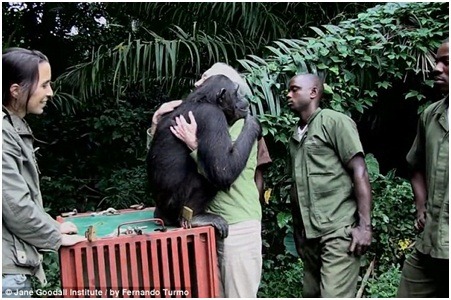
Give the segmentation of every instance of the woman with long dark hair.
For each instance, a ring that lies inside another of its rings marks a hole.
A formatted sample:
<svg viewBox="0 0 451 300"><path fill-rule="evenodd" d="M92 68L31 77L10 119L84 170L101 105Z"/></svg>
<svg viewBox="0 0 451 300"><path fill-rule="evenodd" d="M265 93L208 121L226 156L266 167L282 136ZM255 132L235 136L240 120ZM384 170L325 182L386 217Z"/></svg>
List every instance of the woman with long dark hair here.
<svg viewBox="0 0 451 300"><path fill-rule="evenodd" d="M3 51L2 60L3 75L2 79L2 231L2 297L31 297L33 293L31 289L31 276L36 276L42 284L46 283L45 275L42 266L42 256L39 250L50 250L57 251L61 245L70 246L86 239L81 236L68 234L77 232L76 226L69 222L59 223L46 213L43 206L39 183L39 171L33 147L34 136L24 117L28 114L42 114L47 103L54 94L50 85L51 75L51 68L46 56L38 51L19 48L11 48Z"/></svg>

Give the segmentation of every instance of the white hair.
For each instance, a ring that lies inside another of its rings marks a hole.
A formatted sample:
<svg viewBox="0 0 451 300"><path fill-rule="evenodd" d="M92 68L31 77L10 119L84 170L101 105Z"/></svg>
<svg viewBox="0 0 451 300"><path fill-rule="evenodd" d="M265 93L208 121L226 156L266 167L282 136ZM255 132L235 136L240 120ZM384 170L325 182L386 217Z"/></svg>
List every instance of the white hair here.
<svg viewBox="0 0 451 300"><path fill-rule="evenodd" d="M216 75L223 75L227 77L232 81L237 84L238 84L239 88L238 92L242 95L248 97L252 96L252 92L247 83L246 82L235 69L230 66L226 64L221 62L217 62L210 68L206 71L204 72L204 76L208 77Z"/></svg>

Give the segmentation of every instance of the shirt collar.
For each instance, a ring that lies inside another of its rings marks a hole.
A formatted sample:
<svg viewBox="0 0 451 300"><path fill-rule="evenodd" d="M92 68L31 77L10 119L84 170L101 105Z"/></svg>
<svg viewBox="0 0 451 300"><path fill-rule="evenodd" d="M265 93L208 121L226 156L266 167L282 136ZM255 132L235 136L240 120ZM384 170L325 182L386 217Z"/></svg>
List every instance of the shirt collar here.
<svg viewBox="0 0 451 300"><path fill-rule="evenodd" d="M433 114L436 115L437 115L438 121L443 128L444 130L448 131L448 126L447 115L445 114L449 113L447 111L449 104L449 95L446 96L446 97L441 100L440 99L440 103L437 108Z"/></svg>
<svg viewBox="0 0 451 300"><path fill-rule="evenodd" d="M322 110L320 107L318 107L309 118L307 122L307 127L312 121Z"/></svg>
<svg viewBox="0 0 451 300"><path fill-rule="evenodd" d="M6 116L9 120L11 124L14 128L18 134L23 135L21 134L26 134L33 135L31 128L25 120L26 119L21 118L13 113L4 106L3 107L3 112L8 116Z"/></svg>

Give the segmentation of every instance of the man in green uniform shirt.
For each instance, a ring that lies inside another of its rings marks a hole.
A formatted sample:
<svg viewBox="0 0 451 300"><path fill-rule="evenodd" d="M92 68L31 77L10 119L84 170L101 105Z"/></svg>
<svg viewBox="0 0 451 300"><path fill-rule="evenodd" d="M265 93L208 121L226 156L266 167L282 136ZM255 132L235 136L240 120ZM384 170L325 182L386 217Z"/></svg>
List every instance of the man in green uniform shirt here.
<svg viewBox="0 0 451 300"><path fill-rule="evenodd" d="M398 297L449 297L449 142L448 119L449 93L449 42L448 40L439 47L436 57L436 66L433 72L436 85L446 94L445 98L431 105L424 111L419 120L417 134L413 144L407 156L407 160L412 169L411 185L413 189L417 214L415 228L421 232L416 241L416 250L404 263L400 285L398 291Z"/></svg>
<svg viewBox="0 0 451 300"><path fill-rule="evenodd" d="M358 279L361 255L365 253L371 242L372 237L371 220L371 190L362 147L355 123L346 115L332 110L318 108L323 92L323 84L321 79L312 73L294 76L290 81L288 97L288 106L301 118L290 141L292 186L291 198L294 227L294 237L297 250L304 263L303 297L355 297Z"/></svg>

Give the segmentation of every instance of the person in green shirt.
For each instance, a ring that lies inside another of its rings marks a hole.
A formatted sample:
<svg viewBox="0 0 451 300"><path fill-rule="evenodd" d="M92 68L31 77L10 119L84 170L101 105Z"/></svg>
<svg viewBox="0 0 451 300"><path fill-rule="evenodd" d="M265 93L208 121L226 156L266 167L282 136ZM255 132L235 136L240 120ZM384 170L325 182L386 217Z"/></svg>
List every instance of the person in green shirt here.
<svg viewBox="0 0 451 300"><path fill-rule="evenodd" d="M418 123L416 137L410 150L407 155L407 160L412 170L411 182L417 212L415 227L420 233L416 241L415 251L404 262L400 283L397 296L402 298L415 297L427 298L434 297L449 297L449 135L448 118L449 96L449 43L447 39L438 49L436 57L436 65L433 72L435 84L445 94L445 98L429 106L422 114Z"/></svg>
<svg viewBox="0 0 451 300"><path fill-rule="evenodd" d="M254 144L244 169L228 191L220 191L208 207L208 211L222 216L227 222L229 226L229 232L227 238L217 240L217 249L220 278L220 296L228 298L250 298L256 297L261 277L262 263L262 254L261 225L262 212L260 203L263 198L263 171L271 161L263 138ZM176 125L171 128L172 133L187 144L191 151L191 157L197 162L197 140L196 136L197 124L193 115L190 111L188 121L182 116L176 118ZM249 87L236 70L223 63L216 63L211 68L204 72L200 80L195 83L196 88L211 76L221 74L226 76L239 85L239 93L243 96L251 93ZM161 115L171 111L181 104L181 100L174 100L164 104L156 111L152 120L152 126L148 131L148 145ZM239 119L228 129L233 142L238 137L244 124L244 119Z"/></svg>
<svg viewBox="0 0 451 300"><path fill-rule="evenodd" d="M371 244L372 235L371 218L371 205L372 201L371 190L362 147L356 126L352 119L341 113L328 109L323 109L319 107L323 92L323 82L317 75L311 74L295 75L289 82L288 105L292 111L300 117L299 123L295 127L290 143L292 188L291 197L295 244L297 251L304 263L303 297L325 297L329 298L342 297L350 298L355 297L361 258Z"/></svg>

